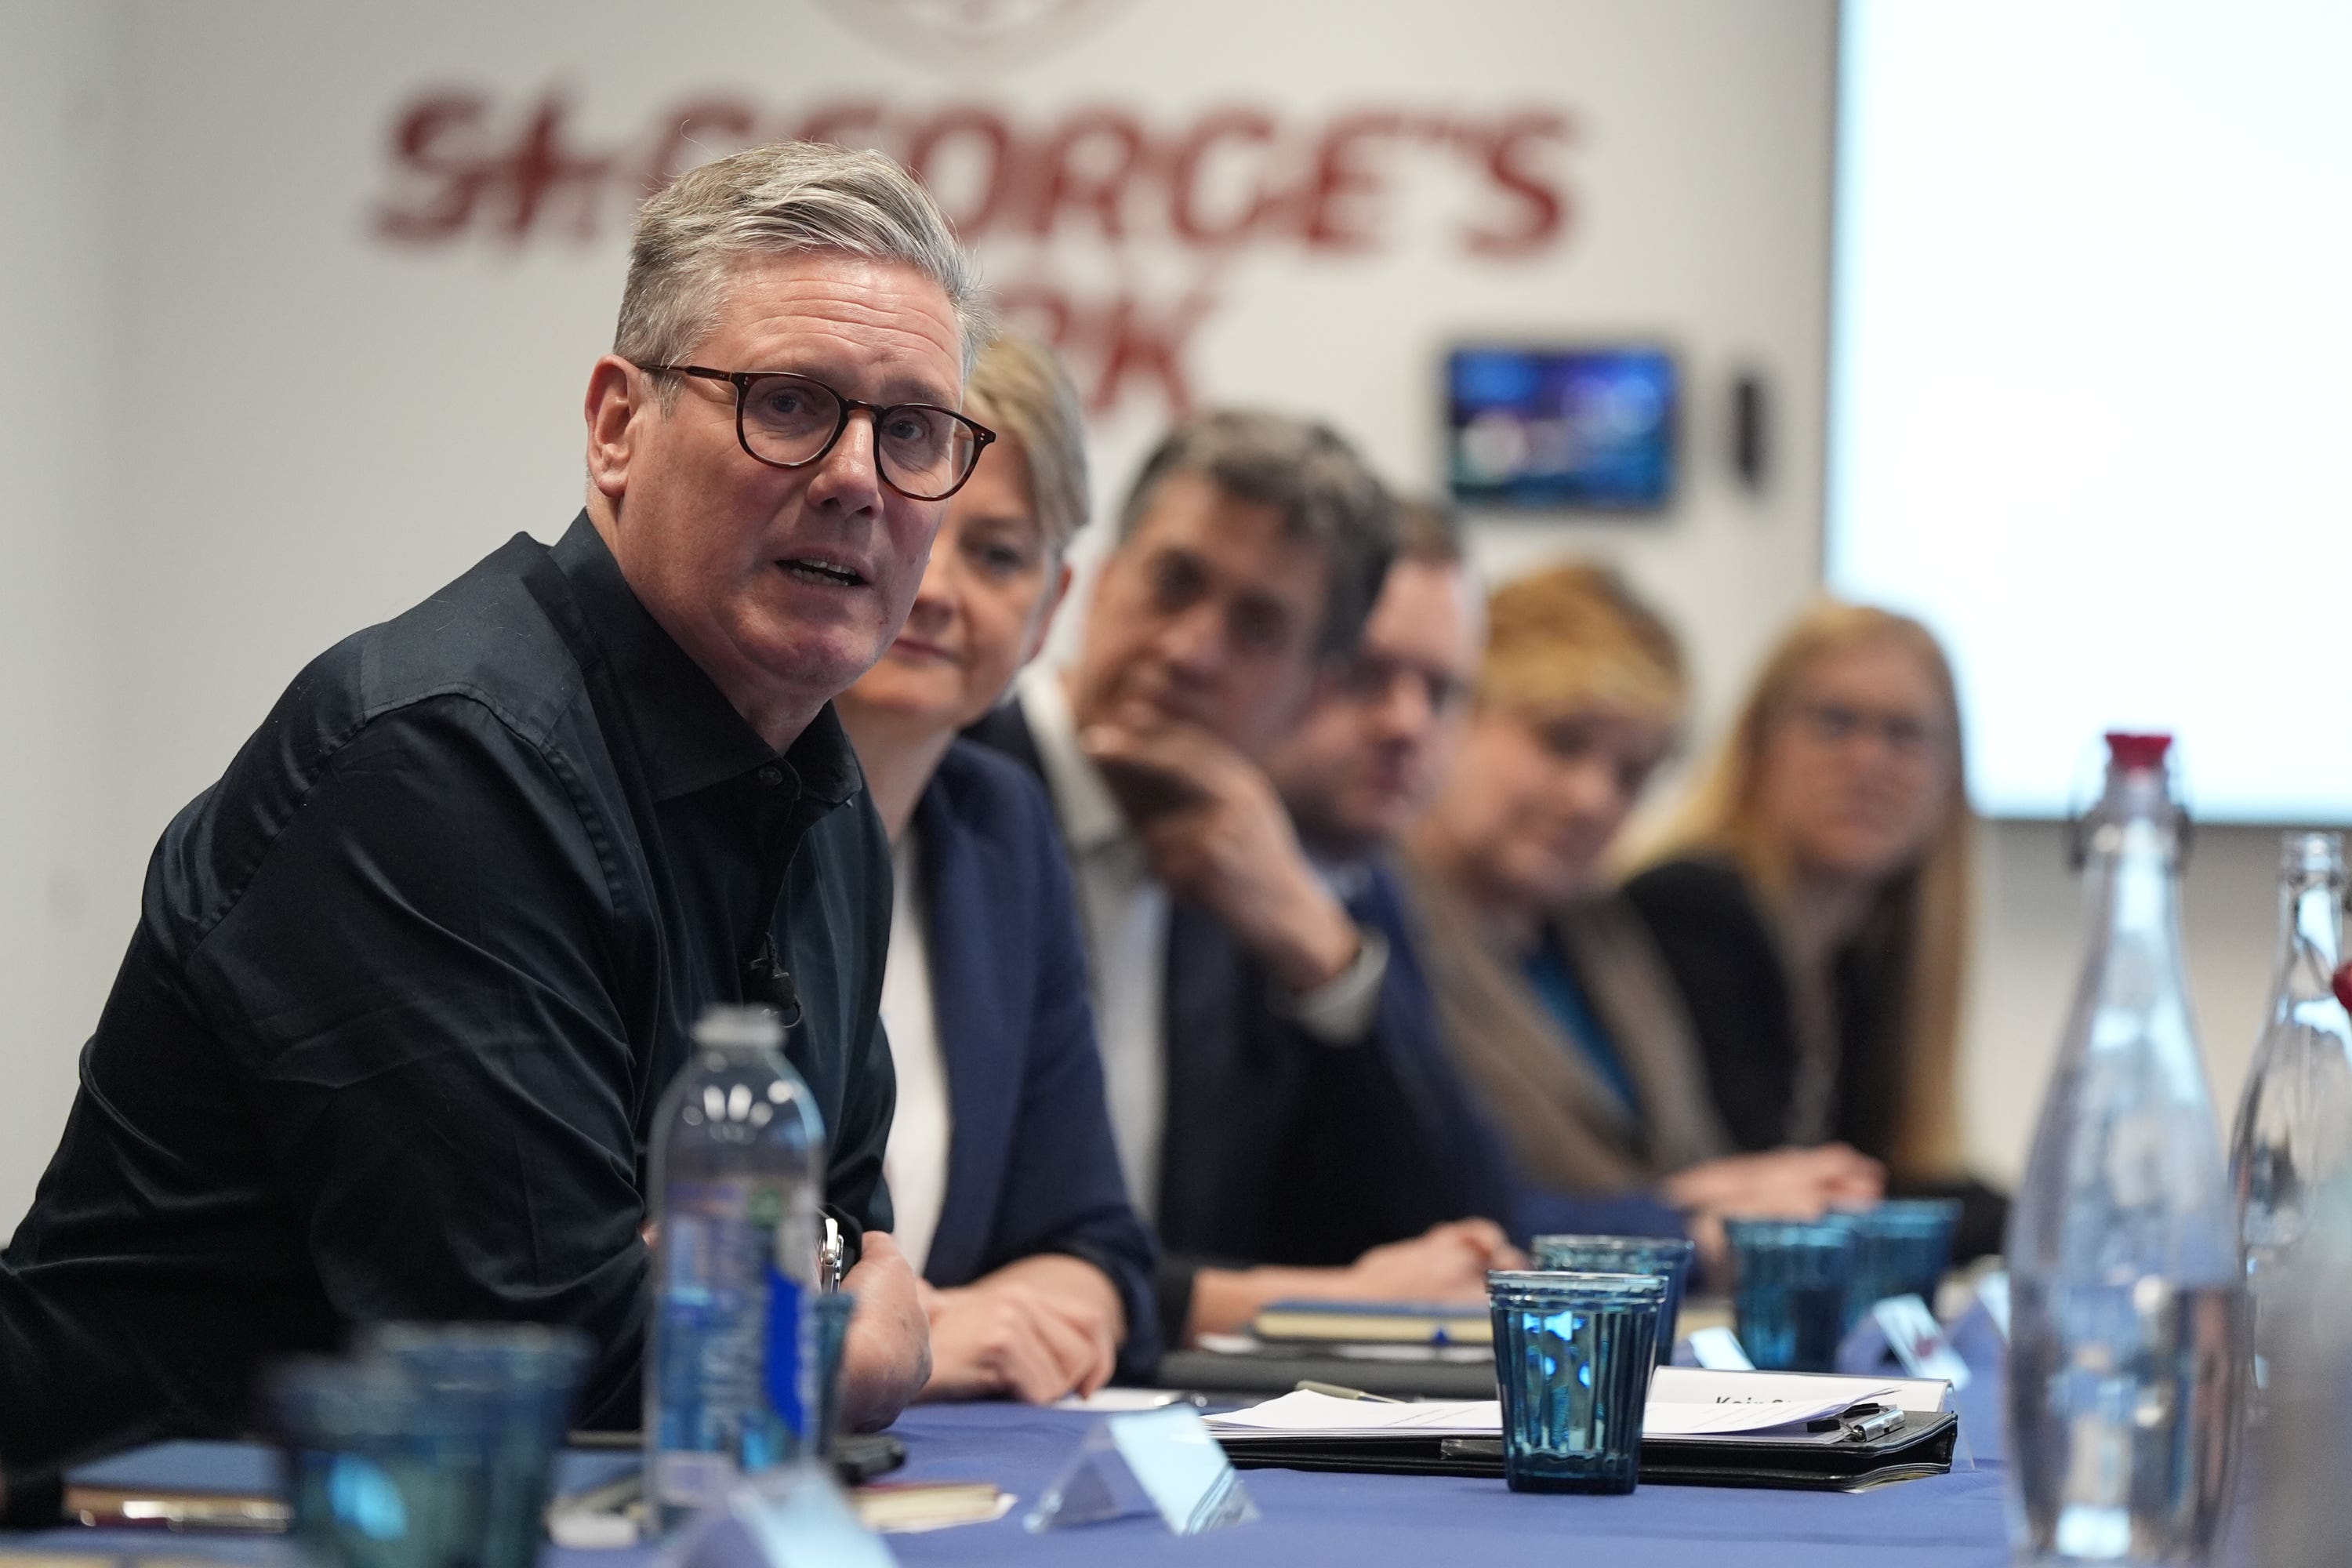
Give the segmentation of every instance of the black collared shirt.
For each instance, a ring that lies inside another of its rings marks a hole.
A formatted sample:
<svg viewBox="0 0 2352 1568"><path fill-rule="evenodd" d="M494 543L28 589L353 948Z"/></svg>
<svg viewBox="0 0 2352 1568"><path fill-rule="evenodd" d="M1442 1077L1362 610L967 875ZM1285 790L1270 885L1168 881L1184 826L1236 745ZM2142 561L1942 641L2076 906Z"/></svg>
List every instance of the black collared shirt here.
<svg viewBox="0 0 2352 1568"><path fill-rule="evenodd" d="M149 867L139 926L81 1067L81 1086L60 1146L0 1266L0 1468L17 1474L159 1436L226 1435L247 1424L258 1366L283 1352L332 1347L349 1323L387 1319L545 1321L583 1326L600 1346L585 1408L604 1423L633 1426L646 1300L646 1155L654 1111L703 1009L760 989L753 965L772 941L803 1009L787 1052L815 1094L829 1141L828 1200L852 1226L890 1224L881 1170L896 1088L877 1016L892 895L888 846L830 707L781 755L764 742L641 605L584 514L551 550L520 535L413 611L341 643L301 673L221 778L170 824Z"/></svg>

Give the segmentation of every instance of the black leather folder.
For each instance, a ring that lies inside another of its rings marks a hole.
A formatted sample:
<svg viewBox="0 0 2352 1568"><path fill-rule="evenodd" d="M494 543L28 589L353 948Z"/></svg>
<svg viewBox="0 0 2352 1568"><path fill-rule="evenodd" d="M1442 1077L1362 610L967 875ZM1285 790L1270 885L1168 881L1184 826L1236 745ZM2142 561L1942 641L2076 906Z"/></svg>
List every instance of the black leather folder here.
<svg viewBox="0 0 2352 1568"><path fill-rule="evenodd" d="M1642 1446L1640 1480L1644 1483L1853 1491L1951 1470L1958 1420L1953 1412L1908 1412L1904 1426L1881 1436L1857 1441L1843 1427L1832 1431L1650 1438ZM1236 1468L1275 1468L1309 1470L1501 1478L1503 1473L1502 1439L1428 1435L1370 1434L1289 1438L1220 1438Z"/></svg>

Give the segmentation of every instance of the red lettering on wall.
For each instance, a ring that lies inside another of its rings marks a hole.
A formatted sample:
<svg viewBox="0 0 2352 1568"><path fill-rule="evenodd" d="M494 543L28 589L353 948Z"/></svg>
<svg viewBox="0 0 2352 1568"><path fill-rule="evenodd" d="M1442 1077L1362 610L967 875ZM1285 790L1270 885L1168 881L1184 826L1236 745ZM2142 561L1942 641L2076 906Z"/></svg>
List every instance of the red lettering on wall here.
<svg viewBox="0 0 2352 1568"><path fill-rule="evenodd" d="M583 241L594 238L598 201L611 169L611 159L578 156L567 150L564 125L570 107L562 94L551 93L541 101L518 147L502 170L499 182L509 197L506 238L520 244L537 225L543 205L564 202L572 211L571 238Z"/></svg>
<svg viewBox="0 0 2352 1568"><path fill-rule="evenodd" d="M1244 248L1283 249L1320 258L1372 255L1406 238L1402 224L1426 209L1399 199L1438 177L1466 189L1473 205L1444 241L1477 262L1516 262L1556 250L1570 234L1575 207L1561 164L1575 131L1565 111L1523 106L1464 113L1391 105L1310 118L1256 102L1226 103L1171 122L1105 104L1040 115L979 101L902 109L877 95L782 106L724 91L688 94L636 135L614 145L583 147L572 134L572 102L559 90L506 105L481 92L443 88L417 95L392 120L388 188L370 215L375 234L405 247L455 244L478 236L516 246L548 235L573 241L611 235L635 205L689 166L772 135L877 148L903 161L931 191L964 238L982 248L1004 312L1060 349L1096 412L1148 400L1181 415L1194 403L1187 362L1199 329L1217 306L1211 282ZM1092 295L1058 282L1059 257L1109 251L1111 277L1157 279Z"/></svg>
<svg viewBox="0 0 2352 1568"><path fill-rule="evenodd" d="M446 89L420 96L395 118L390 140L395 190L373 214L378 232L406 243L443 242L484 230L512 238L551 225L577 235L620 215L599 202L620 169L655 189L688 165L771 134L879 148L916 168L970 240L1014 228L1040 240L1083 237L1117 246L1158 239L1200 253L1289 241L1311 250L1359 253L1393 243L1387 207L1401 159L1448 147L1466 159L1499 207L1460 231L1463 250L1476 257L1514 258L1555 246L1569 229L1570 196L1554 163L1573 132L1565 113L1528 110L1471 117L1392 110L1356 110L1320 125L1285 121L1270 108L1229 104L1163 130L1122 109L1096 106L1037 125L989 105L961 104L908 116L874 99L842 99L793 116L722 92L691 97L660 117L633 151L583 152L568 137L569 101L553 92L530 106L501 151L491 101L479 93Z"/></svg>
<svg viewBox="0 0 2352 1568"><path fill-rule="evenodd" d="M490 174L478 132L488 106L478 93L447 92L419 99L397 119L394 133L394 158L403 184L423 185L423 193L413 198L396 197L380 204L373 217L377 233L403 243L428 243L454 237L467 226Z"/></svg>
<svg viewBox="0 0 2352 1568"><path fill-rule="evenodd" d="M1500 226L1475 226L1465 231L1465 245L1473 254L1493 258L1519 258L1549 247L1559 234L1566 220L1566 196L1559 186L1530 167L1538 153L1547 143L1566 143L1572 131L1566 117L1558 113L1536 112L1512 115L1495 130L1486 146L1486 169L1496 186L1521 208L1516 222Z"/></svg>
<svg viewBox="0 0 2352 1568"><path fill-rule="evenodd" d="M1072 115L1045 146L1038 179L1038 198L1028 226L1041 239L1058 231L1064 212L1091 214L1102 237L1116 243L1127 237L1124 206L1128 189L1144 162L1147 142L1144 132L1134 119L1116 110L1091 110Z"/></svg>
<svg viewBox="0 0 2352 1568"><path fill-rule="evenodd" d="M1014 196L1021 174L1013 132L1002 118L987 109L970 107L946 110L924 121L909 142L905 161L908 168L932 192L961 236L970 241L987 230ZM985 161L970 194L956 191L956 154L962 148L975 149Z"/></svg>
<svg viewBox="0 0 2352 1568"><path fill-rule="evenodd" d="M1153 313L1143 302L1124 294L1113 301L1100 327L1099 368L1088 405L1092 413L1105 413L1123 401L1130 382L1140 381L1158 390L1171 419L1181 419L1191 413L1193 400L1184 370L1185 352L1192 333L1212 309L1214 301L1204 290L1193 289L1164 313Z"/></svg>
<svg viewBox="0 0 2352 1568"><path fill-rule="evenodd" d="M1171 231L1184 244L1200 248L1221 249L1238 244L1276 211L1281 200L1268 172L1265 152L1276 139L1276 124L1269 114L1251 109L1231 109L1211 112L1178 141L1168 168ZM1213 179L1213 153L1225 144L1244 144L1256 151L1255 177L1248 194L1228 216L1214 221L1202 215L1202 186Z"/></svg>
<svg viewBox="0 0 2352 1568"><path fill-rule="evenodd" d="M541 216L569 208L569 238L583 241L595 236L598 205L613 167L613 158L584 156L570 151L564 129L570 105L561 92L549 92L534 107L509 152L498 154L487 140L467 134L481 126L486 106L478 95L450 93L420 103L402 118L394 141L405 171L437 184L438 190L418 205L379 207L377 229L389 237L413 243L449 238L480 216L483 224L507 241L519 244L542 226ZM546 226L562 228L551 216Z"/></svg>
<svg viewBox="0 0 2352 1568"><path fill-rule="evenodd" d="M1378 242L1380 216L1375 204L1385 186L1385 171L1373 157L1374 150L1401 132L1401 117L1391 112L1364 112L1340 118L1326 132L1318 150L1312 176L1305 199L1301 237L1310 248L1354 252L1370 251Z"/></svg>
<svg viewBox="0 0 2352 1568"><path fill-rule="evenodd" d="M1189 291L1171 307L1160 309L1127 289L1097 300L1077 297L1053 284L1024 283L1002 290L998 301L1009 323L1048 342L1068 365L1089 413L1105 413L1139 394L1154 395L1171 418L1181 417L1195 405L1185 365L1191 337L1213 309L1215 300L1202 289Z"/></svg>

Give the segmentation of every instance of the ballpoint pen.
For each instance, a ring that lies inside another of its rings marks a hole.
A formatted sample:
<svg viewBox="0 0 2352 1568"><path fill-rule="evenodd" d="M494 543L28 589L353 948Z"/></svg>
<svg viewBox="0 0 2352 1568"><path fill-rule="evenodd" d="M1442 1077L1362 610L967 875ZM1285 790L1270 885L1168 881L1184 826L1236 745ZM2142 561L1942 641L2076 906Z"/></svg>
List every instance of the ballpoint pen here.
<svg viewBox="0 0 2352 1568"><path fill-rule="evenodd" d="M1379 1403L1406 1403L1404 1401L1344 1386L1311 1380L1300 1380L1295 1384L1294 1392L1307 1392L1346 1400Z"/></svg>

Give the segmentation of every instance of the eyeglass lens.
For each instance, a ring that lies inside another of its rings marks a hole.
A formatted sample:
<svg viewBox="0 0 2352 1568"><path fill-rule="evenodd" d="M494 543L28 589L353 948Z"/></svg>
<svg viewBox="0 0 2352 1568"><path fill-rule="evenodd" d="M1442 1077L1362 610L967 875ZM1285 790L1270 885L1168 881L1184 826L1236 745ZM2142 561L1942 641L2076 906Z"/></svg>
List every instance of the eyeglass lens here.
<svg viewBox="0 0 2352 1568"><path fill-rule="evenodd" d="M1938 736L1935 726L1915 716L1896 713L1871 713L1836 701L1808 704L1801 712L1815 735L1825 743L1841 744L1866 732L1874 736L1892 752L1906 757L1923 755Z"/></svg>
<svg viewBox="0 0 2352 1568"><path fill-rule="evenodd" d="M884 479L909 497L929 500L953 490L977 457L978 443L971 427L948 411L921 405L898 405L882 409L875 415L875 450ZM746 443L756 457L782 465L797 465L814 459L843 426L842 400L820 384L795 376L773 374L753 378L742 392L742 432Z"/></svg>

